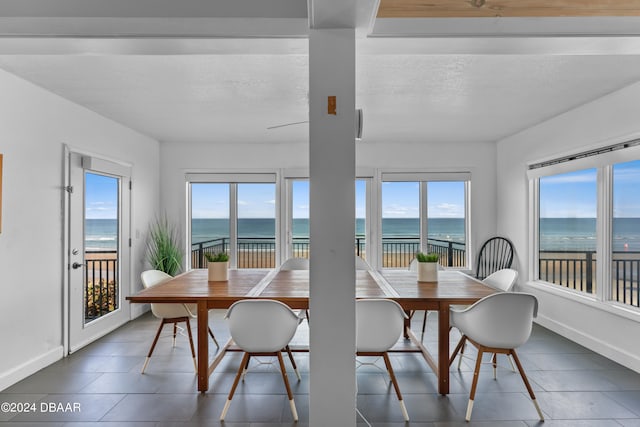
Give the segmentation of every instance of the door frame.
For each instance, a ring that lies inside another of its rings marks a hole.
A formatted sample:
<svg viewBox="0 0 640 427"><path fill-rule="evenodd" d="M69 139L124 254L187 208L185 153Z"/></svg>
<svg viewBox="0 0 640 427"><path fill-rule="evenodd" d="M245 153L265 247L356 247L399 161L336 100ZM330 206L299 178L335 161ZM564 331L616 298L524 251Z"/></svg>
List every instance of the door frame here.
<svg viewBox="0 0 640 427"><path fill-rule="evenodd" d="M122 202L120 213L128 217L128 229L122 233L120 246L128 248L119 255L121 308L125 310L125 322L131 320L131 311L125 300L125 296L131 294L132 290L131 248L132 198L131 182L132 168L131 164L103 156L65 144L63 144L63 185L62 190L63 196L62 201L63 207L62 229L63 233L62 270L63 289L62 296L63 317L62 326L62 337L63 353L65 357L71 353L71 315L70 311L71 291L71 223L72 219L71 204L71 155L76 154L83 157L89 157L93 162L117 165L125 172L120 176L128 178L129 184L123 178L121 184L122 193L120 197L123 202L126 198L126 208ZM95 336L95 340L122 325L118 324L105 329Z"/></svg>

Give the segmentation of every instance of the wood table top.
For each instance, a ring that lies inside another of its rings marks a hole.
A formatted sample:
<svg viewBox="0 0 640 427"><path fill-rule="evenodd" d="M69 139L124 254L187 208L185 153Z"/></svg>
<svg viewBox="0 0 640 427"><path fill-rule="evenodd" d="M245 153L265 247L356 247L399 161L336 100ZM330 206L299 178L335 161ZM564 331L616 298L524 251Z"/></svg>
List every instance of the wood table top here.
<svg viewBox="0 0 640 427"><path fill-rule="evenodd" d="M131 302L148 303L176 302L181 303L196 302L201 300L226 302L230 303L245 298L273 298L300 307L308 304L309 294L309 270L261 270L249 269L229 270L229 281L207 281L207 269L193 269L155 287L145 289L134 295L127 297ZM361 270L356 270L356 298L390 298L400 301L446 301L458 304L469 304L496 291L473 278L457 271L439 271L439 282L418 282L415 272L404 270L385 270L381 272Z"/></svg>
<svg viewBox="0 0 640 427"><path fill-rule="evenodd" d="M245 298L250 295L253 289L266 279L271 270L257 270L251 269L229 270L229 281L208 281L208 269L194 269L179 275L164 283L141 291L135 295L126 298L133 302L153 303L160 302L196 302L200 300L226 300L233 301Z"/></svg>
<svg viewBox="0 0 640 427"><path fill-rule="evenodd" d="M383 270L380 274L389 285L395 290L398 295L397 300L408 299L418 301L446 301L457 304L470 304L497 291L489 287L478 280L458 271L444 270L438 272L438 282L417 282L417 273L406 270Z"/></svg>

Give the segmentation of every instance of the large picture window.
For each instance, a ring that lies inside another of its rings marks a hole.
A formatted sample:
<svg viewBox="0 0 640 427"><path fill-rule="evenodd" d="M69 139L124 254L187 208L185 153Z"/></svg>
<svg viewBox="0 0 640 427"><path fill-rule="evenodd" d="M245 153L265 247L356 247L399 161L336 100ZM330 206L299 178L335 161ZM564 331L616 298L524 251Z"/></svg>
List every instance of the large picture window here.
<svg viewBox="0 0 640 427"><path fill-rule="evenodd" d="M640 307L639 296L640 261L640 160L629 159L640 159L640 147L636 147L636 140L591 152L552 161L547 164L530 166L529 176L532 180L533 200L536 211L534 229L536 230L534 243L537 248L534 279L582 293L601 301L606 301L627 306Z"/></svg>
<svg viewBox="0 0 640 427"><path fill-rule="evenodd" d="M414 180L409 180L411 174L401 174L383 174L381 197L381 255L383 268L407 268L417 251L434 252L440 254L440 264L446 267L467 267L467 196L468 174L413 174Z"/></svg>
<svg viewBox="0 0 640 427"><path fill-rule="evenodd" d="M215 182L190 182L190 230L191 254L190 258L191 268L204 268L207 264L204 254L209 253L227 252L230 256L230 266L237 268L275 268L277 263L276 232L276 182L217 182L226 179L233 181L235 176L216 176L207 175L198 178L204 180L209 179ZM254 179L262 181L275 180L275 176L259 175ZM239 178L249 181L253 178L248 174Z"/></svg>

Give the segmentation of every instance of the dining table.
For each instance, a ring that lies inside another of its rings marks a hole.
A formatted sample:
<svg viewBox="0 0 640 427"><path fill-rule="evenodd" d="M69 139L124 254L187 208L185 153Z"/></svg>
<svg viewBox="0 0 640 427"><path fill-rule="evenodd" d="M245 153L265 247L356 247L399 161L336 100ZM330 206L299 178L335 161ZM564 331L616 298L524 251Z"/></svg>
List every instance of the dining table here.
<svg viewBox="0 0 640 427"><path fill-rule="evenodd" d="M209 388L209 377L233 344L230 339L209 363L208 329L209 309L226 309L239 300L253 298L272 299L280 301L295 309L307 310L309 306L309 270L235 269L229 270L228 281L208 281L207 269L194 269L181 274L161 284L143 290L126 298L132 303L186 303L197 304L197 361L198 391L205 393ZM385 270L356 270L355 287L356 298L387 298L398 302L408 314L416 310L430 310L438 312L438 334L437 359L411 330L410 319L405 323L405 337L414 345L391 351L409 351L422 353L424 359L437 375L439 393L445 395L449 393L449 314L451 305L471 304L497 291L478 280L457 270L443 270L439 272L437 282L417 282L417 272L389 269Z"/></svg>

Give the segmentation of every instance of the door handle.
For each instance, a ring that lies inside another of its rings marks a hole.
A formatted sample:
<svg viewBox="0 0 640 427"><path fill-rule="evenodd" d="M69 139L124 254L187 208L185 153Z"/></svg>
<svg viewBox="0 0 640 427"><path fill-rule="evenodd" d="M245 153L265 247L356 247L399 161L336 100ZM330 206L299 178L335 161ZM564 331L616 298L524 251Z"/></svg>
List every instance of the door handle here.
<svg viewBox="0 0 640 427"><path fill-rule="evenodd" d="M72 267L73 269L77 269L82 267L86 265L81 263L75 262L72 264Z"/></svg>

